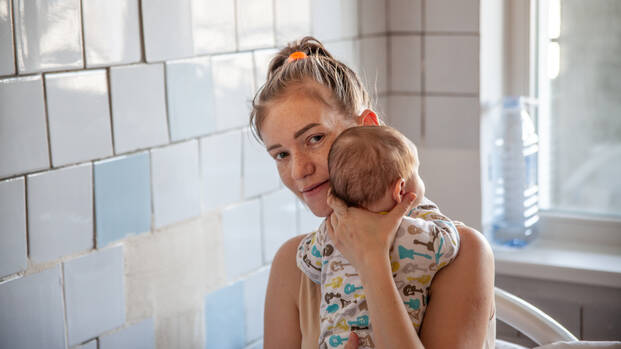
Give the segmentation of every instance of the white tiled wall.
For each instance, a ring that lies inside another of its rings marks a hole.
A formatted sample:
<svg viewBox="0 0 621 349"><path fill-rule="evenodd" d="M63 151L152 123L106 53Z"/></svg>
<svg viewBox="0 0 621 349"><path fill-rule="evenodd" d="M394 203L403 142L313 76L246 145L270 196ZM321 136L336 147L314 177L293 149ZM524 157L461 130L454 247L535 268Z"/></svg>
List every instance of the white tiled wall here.
<svg viewBox="0 0 621 349"><path fill-rule="evenodd" d="M282 186L273 163L249 132L247 122L252 97L264 81L270 56L288 41L310 33L321 39L333 54L359 72L387 119L421 147L423 174L429 177L429 195L452 215L477 228L478 201L478 133L478 3L469 0L459 5L460 18L455 17L448 1L400 0L240 0L232 1L198 0L87 1L71 0L0 0L0 231L0 308L10 310L0 312L0 347L86 347L135 346L136 336L145 347L212 348L207 334L219 333L206 304L222 287L231 287L242 294L235 309L240 328L230 329L230 333L244 333L235 346L262 347L262 305L269 264L281 243L290 237L316 229L321 222ZM124 193L134 202L150 201L151 221L152 233L97 231L97 226L116 227L118 210L92 208L117 201L96 192L114 184L119 171L106 172L105 185L93 185L94 168L100 164L127 159L126 168L141 168L138 183L149 179L150 196L139 190ZM450 194L457 191L470 201L466 209ZM47 310L36 314L22 309L38 303ZM144 167L134 157L149 160Z"/></svg>

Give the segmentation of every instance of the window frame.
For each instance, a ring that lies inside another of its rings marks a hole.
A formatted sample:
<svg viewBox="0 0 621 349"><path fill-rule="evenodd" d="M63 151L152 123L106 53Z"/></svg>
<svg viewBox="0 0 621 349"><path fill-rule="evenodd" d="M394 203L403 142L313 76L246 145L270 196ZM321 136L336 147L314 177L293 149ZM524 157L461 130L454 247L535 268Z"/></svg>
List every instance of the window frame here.
<svg viewBox="0 0 621 349"><path fill-rule="evenodd" d="M550 137L540 137L549 132L551 126L549 118L550 108L548 103L550 90L547 80L547 68L548 60L546 47L549 41L539 39L547 37L548 0L530 0L528 5L529 9L524 11L523 4L515 1L508 2L509 29L505 35L505 39L510 48L512 54L519 52L523 55L520 59L507 62L510 66L510 71L507 92L513 92L521 86L522 90L527 86L529 96L533 96L537 102L530 110L536 121L537 131L540 136L539 147L538 179L540 211L540 238L544 240L564 241L570 244L576 243L621 248L621 218L606 216L566 212L553 209L544 209L540 207L549 207L550 199L549 191L551 179L550 172ZM528 64L519 64L526 59L527 55ZM527 18L523 18L524 13L528 13ZM527 44L523 38L528 37ZM527 82L523 81L527 77Z"/></svg>

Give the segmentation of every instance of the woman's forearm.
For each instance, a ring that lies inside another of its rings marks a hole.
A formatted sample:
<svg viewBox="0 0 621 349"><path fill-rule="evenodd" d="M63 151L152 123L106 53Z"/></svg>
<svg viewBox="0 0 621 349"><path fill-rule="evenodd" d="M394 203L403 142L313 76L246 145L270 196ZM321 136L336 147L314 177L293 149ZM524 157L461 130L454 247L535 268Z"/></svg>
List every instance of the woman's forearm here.
<svg viewBox="0 0 621 349"><path fill-rule="evenodd" d="M381 349L392 348L424 348L419 338L408 314L392 277L389 258L377 258L377 262L369 263L369 267L364 269L360 274L365 293L371 322L373 330L373 339L377 348Z"/></svg>

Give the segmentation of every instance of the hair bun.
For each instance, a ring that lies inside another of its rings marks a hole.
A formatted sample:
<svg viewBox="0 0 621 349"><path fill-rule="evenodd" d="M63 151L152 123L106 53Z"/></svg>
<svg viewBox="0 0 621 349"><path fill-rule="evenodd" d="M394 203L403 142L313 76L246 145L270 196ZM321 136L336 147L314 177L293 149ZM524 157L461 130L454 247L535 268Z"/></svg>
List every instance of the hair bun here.
<svg viewBox="0 0 621 349"><path fill-rule="evenodd" d="M325 57L330 59L334 59L332 55L327 50L315 37L307 36L303 38L289 43L280 51L276 55L269 64L268 75L271 75L286 63L291 54L295 52L303 52L309 57Z"/></svg>

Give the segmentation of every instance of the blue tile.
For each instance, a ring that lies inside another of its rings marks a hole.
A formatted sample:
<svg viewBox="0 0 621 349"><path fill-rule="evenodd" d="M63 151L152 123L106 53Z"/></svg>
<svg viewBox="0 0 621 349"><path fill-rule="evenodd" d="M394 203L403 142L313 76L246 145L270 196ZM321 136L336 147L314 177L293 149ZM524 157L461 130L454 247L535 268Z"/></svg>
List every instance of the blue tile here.
<svg viewBox="0 0 621 349"><path fill-rule="evenodd" d="M254 273L244 280L244 302L246 318L246 342L248 343L256 340L262 337L264 326L263 322L264 316L264 308L266 292L269 275L269 268L266 268Z"/></svg>
<svg viewBox="0 0 621 349"><path fill-rule="evenodd" d="M0 348L22 349L38 348L65 349L65 334L61 284L61 276L59 266L42 272L0 284L0 334Z"/></svg>
<svg viewBox="0 0 621 349"><path fill-rule="evenodd" d="M171 139L175 141L203 135L215 130L214 113L214 100L210 58L206 57L176 61L166 63L166 78L168 107Z"/></svg>
<svg viewBox="0 0 621 349"><path fill-rule="evenodd" d="M114 333L100 337L99 349L155 349L155 344L154 323L153 319L146 319Z"/></svg>
<svg viewBox="0 0 621 349"><path fill-rule="evenodd" d="M98 247L104 246L110 242L125 238L126 236L151 231L151 203L150 180L150 166L148 153L144 152L134 155L111 159L95 163L94 171L95 187L95 203L97 242Z"/></svg>
<svg viewBox="0 0 621 349"><path fill-rule="evenodd" d="M244 295L242 284L239 282L231 286L218 290L207 295L205 301L206 349L240 349L244 347L245 339L245 327L243 303Z"/></svg>
<svg viewBox="0 0 621 349"><path fill-rule="evenodd" d="M122 246L102 250L64 263L65 292L68 338L70 346L98 336L103 333L121 326L125 321L124 260Z"/></svg>
<svg viewBox="0 0 621 349"><path fill-rule="evenodd" d="M26 213L25 182L23 178L19 178L0 182L0 277L15 273L26 269L27 265L26 250Z"/></svg>
<svg viewBox="0 0 621 349"><path fill-rule="evenodd" d="M253 200L225 209L222 213L222 221L223 243L227 277L231 280L257 269L262 265L261 238L261 228L260 205L259 200Z"/></svg>

